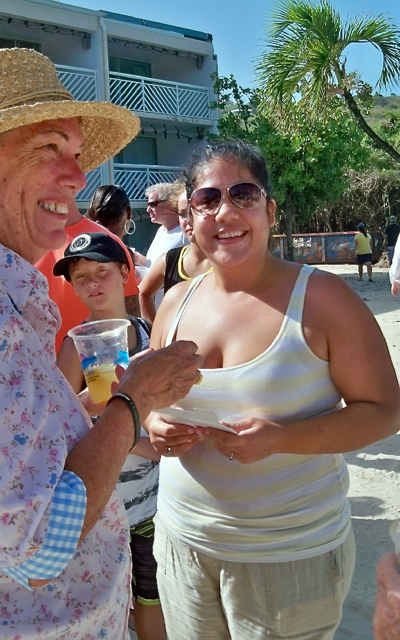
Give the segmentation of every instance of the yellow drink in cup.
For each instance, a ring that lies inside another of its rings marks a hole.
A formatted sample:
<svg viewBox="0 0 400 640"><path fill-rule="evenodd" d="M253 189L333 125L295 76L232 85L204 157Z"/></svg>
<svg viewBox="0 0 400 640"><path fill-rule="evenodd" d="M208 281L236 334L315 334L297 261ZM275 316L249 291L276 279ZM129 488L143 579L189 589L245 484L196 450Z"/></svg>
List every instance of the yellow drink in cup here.
<svg viewBox="0 0 400 640"><path fill-rule="evenodd" d="M72 338L80 358L82 368L92 401L97 404L106 402L112 396L111 387L112 383L118 381L115 371L116 366L128 367L129 361L127 331L130 321L125 319L112 319L89 322L78 326L68 331L68 335Z"/></svg>
<svg viewBox="0 0 400 640"><path fill-rule="evenodd" d="M92 401L97 404L105 402L109 399L112 394L111 391L111 384L118 381L115 371L115 366L114 365L100 365L84 376L87 384Z"/></svg>

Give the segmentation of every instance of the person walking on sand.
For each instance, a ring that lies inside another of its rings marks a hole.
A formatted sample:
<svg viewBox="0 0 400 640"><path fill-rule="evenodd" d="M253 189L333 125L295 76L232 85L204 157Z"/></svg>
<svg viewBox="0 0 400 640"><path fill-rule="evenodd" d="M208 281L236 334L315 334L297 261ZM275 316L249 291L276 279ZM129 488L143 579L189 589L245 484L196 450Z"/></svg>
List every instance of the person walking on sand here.
<svg viewBox="0 0 400 640"><path fill-rule="evenodd" d="M365 264L367 271L368 281L372 283L372 240L370 235L367 231L364 223L360 222L358 225L358 231L356 234L354 239L355 243L356 259L358 267L359 280L362 281L363 277L363 267Z"/></svg>
<svg viewBox="0 0 400 640"><path fill-rule="evenodd" d="M387 248L387 252L389 267L392 265L395 246L400 232L400 227L397 222L397 218L395 215L391 215L389 219L389 224L386 226L384 234L385 241L385 245Z"/></svg>

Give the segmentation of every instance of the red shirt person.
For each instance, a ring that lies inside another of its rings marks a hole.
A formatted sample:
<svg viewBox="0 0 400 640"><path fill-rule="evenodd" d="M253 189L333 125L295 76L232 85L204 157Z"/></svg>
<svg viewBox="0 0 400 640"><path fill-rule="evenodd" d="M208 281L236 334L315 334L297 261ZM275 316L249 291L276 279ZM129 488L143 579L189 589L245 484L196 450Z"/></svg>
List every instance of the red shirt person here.
<svg viewBox="0 0 400 640"><path fill-rule="evenodd" d="M76 206L69 205L68 220L65 230L67 237L63 246L58 249L47 252L35 265L47 278L49 286L49 296L58 306L61 317L61 324L56 337L56 351L57 353L68 330L77 325L87 318L89 312L87 308L76 295L72 286L64 278L58 278L53 275L53 268L55 263L64 256L64 251L74 238L83 233L94 232L106 232L121 244L126 251L131 268L129 272L129 278L125 286L125 299L127 314L135 317L140 316L138 300L138 289L135 276L135 271L130 253L121 240L105 228L82 216Z"/></svg>

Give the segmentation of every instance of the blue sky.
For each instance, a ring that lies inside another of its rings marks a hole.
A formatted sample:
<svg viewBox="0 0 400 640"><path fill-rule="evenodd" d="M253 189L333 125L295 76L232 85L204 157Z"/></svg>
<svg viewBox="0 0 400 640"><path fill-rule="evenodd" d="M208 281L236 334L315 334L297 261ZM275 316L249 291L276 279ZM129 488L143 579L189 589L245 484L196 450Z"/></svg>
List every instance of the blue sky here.
<svg viewBox="0 0 400 640"><path fill-rule="evenodd" d="M213 35L214 48L218 57L219 75L226 76L232 73L242 87L251 86L256 78L254 69L257 57L262 53L266 37L266 27L268 23L270 0L205 0L193 2L189 0L147 0L143 3L136 3L132 0L70 0L66 3L90 9L101 9L203 31ZM392 19L400 30L400 0L332 0L332 4L341 14L344 19L366 14L376 15L381 12ZM374 86L379 76L382 56L369 45L353 45L348 52L347 71L358 70L365 81ZM400 87L396 87L392 92L400 94Z"/></svg>

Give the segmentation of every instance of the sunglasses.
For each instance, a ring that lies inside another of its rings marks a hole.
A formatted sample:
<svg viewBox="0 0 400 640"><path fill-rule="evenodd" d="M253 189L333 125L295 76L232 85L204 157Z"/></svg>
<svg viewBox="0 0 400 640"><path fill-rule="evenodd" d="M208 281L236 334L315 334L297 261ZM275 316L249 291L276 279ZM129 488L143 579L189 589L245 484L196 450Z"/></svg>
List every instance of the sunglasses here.
<svg viewBox="0 0 400 640"><path fill-rule="evenodd" d="M163 200L157 200L153 201L148 201L147 206L151 208L155 208L161 203L166 202Z"/></svg>
<svg viewBox="0 0 400 640"><path fill-rule="evenodd" d="M262 195L267 196L267 192L254 183L243 182L234 184L227 188L222 190L214 187L206 187L200 188L194 191L191 196L188 203L195 214L202 216L212 215L217 213L223 199L225 191L231 203L240 208L249 210L257 208L261 201Z"/></svg>

